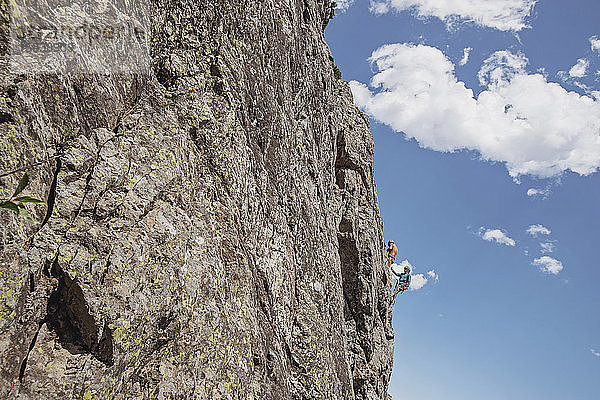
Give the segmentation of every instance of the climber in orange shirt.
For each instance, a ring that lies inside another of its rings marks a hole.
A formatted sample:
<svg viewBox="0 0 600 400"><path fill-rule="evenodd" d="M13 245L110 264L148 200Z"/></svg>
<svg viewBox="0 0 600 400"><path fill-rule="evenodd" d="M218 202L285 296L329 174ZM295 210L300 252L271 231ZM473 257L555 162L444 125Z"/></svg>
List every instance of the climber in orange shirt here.
<svg viewBox="0 0 600 400"><path fill-rule="evenodd" d="M393 285L392 281L391 270L391 266L394 262L395 258L398 253L398 249L393 240L388 241L387 256L387 263L389 271L388 272L389 276L388 277L390 288L391 290Z"/></svg>

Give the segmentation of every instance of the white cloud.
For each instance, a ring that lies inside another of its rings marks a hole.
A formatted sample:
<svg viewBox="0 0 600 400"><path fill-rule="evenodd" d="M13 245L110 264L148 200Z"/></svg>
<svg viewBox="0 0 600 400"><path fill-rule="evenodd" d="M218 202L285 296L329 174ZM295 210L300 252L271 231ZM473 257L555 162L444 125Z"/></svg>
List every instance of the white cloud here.
<svg viewBox="0 0 600 400"><path fill-rule="evenodd" d="M428 270L427 274L430 278L435 280L436 282L439 281L439 275L436 273L434 269L433 269L429 271Z"/></svg>
<svg viewBox="0 0 600 400"><path fill-rule="evenodd" d="M504 232L498 229L488 229L481 227L478 234L484 240L491 242L495 242L499 244L510 246L515 246L516 244L514 240L506 235Z"/></svg>
<svg viewBox="0 0 600 400"><path fill-rule="evenodd" d="M463 66L466 65L469 59L470 53L473 49L470 47L468 47L463 50L463 56L461 60L459 61L459 65Z"/></svg>
<svg viewBox="0 0 600 400"><path fill-rule="evenodd" d="M600 357L600 352L597 351L591 348L590 349L591 352L594 356L599 357Z"/></svg>
<svg viewBox="0 0 600 400"><path fill-rule="evenodd" d="M410 290L418 290L422 288L427 284L428 280L423 274L417 274L411 276Z"/></svg>
<svg viewBox="0 0 600 400"><path fill-rule="evenodd" d="M592 51L596 51L600 52L600 38L597 36L595 35L591 37L590 36L589 40L591 47Z"/></svg>
<svg viewBox="0 0 600 400"><path fill-rule="evenodd" d="M537 225L530 225L526 232L530 235L536 237L539 235L548 235L552 232L549 229L540 224L535 224Z"/></svg>
<svg viewBox="0 0 600 400"><path fill-rule="evenodd" d="M575 65L573 65L569 71L569 76L574 77L580 78L586 75L587 70L590 64L588 60L580 58Z"/></svg>
<svg viewBox="0 0 600 400"><path fill-rule="evenodd" d="M526 22L538 0L416 0L371 0L371 11L377 14L381 14L394 11L399 12L412 9L419 17L436 17L444 21L449 26L459 21L473 22L481 26L493 28L505 31L518 31L528 26Z"/></svg>
<svg viewBox="0 0 600 400"><path fill-rule="evenodd" d="M485 60L478 74L478 77L480 85L495 88L508 85L516 76L526 74L525 69L528 63L527 59L522 53L514 54L505 50L495 52Z"/></svg>
<svg viewBox="0 0 600 400"><path fill-rule="evenodd" d="M541 251L543 253L551 253L554 251L555 245L555 244L548 242L544 243L540 243Z"/></svg>
<svg viewBox="0 0 600 400"><path fill-rule="evenodd" d="M548 256L542 256L542 257L534 259L532 265L538 266L542 272L550 273L556 275L563 269L563 264L559 261L555 259Z"/></svg>
<svg viewBox="0 0 600 400"><path fill-rule="evenodd" d="M549 194L549 188L543 189L530 188L527 192L527 196L533 197L538 196L543 196L545 199Z"/></svg>
<svg viewBox="0 0 600 400"><path fill-rule="evenodd" d="M343 12L347 10L354 2L354 0L336 0L336 9L339 10Z"/></svg>
<svg viewBox="0 0 600 400"><path fill-rule="evenodd" d="M524 70L528 60L522 55L503 51L495 53L485 61L479 74L480 82L488 88L477 96L454 76L454 66L439 49L423 45L403 44L390 44L375 50L369 60L379 69L370 82L374 90L357 81L350 82L356 104L375 119L416 140L421 146L438 151L449 152L465 149L478 151L483 159L504 162L511 176L516 179L521 175L530 175L545 178L558 175L567 169L586 176L600 168L600 102L574 92L568 92L558 84L548 82L542 74L529 74Z"/></svg>

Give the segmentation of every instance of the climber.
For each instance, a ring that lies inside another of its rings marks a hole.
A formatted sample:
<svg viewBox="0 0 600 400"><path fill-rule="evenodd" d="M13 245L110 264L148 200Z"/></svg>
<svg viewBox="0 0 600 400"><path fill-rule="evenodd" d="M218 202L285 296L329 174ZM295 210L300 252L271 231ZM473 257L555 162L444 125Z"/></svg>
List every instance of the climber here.
<svg viewBox="0 0 600 400"><path fill-rule="evenodd" d="M398 249L393 240L388 241L387 256L387 265L390 270L389 277L388 275L389 280L390 290L391 290L393 285L392 281L391 272L391 267L394 262L396 256L398 252Z"/></svg>
<svg viewBox="0 0 600 400"><path fill-rule="evenodd" d="M388 243L387 253L388 257L388 267L392 267L391 266L394 262L396 256L398 252L398 249L393 240L390 240Z"/></svg>
<svg viewBox="0 0 600 400"><path fill-rule="evenodd" d="M404 266L403 272L399 274L394 270L392 268L392 271L397 278L396 283L393 294L394 297L399 293L403 292L410 287L411 277L411 269L407 262Z"/></svg>

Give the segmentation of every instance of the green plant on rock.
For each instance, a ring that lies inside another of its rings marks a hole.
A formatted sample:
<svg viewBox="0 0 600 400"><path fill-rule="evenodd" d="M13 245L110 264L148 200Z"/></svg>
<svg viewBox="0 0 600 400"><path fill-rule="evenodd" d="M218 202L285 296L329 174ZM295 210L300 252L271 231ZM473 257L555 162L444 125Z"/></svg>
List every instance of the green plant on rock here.
<svg viewBox="0 0 600 400"><path fill-rule="evenodd" d="M20 180L13 194L9 199L5 200L0 200L0 208L11 210L27 220L34 222L36 222L35 220L28 211L25 207L25 203L43 203L43 201L29 196L18 196L27 186L29 182L29 177L26 171L23 176Z"/></svg>
<svg viewBox="0 0 600 400"><path fill-rule="evenodd" d="M333 71L334 73L334 77L339 80L340 79L342 78L342 73L341 71L336 64L332 64Z"/></svg>

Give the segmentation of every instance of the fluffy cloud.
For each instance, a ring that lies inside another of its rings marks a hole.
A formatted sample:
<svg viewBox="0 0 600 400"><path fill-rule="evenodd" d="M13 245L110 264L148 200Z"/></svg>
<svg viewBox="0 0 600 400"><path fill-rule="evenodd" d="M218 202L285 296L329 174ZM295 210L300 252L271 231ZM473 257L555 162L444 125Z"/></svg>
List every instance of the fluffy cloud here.
<svg viewBox="0 0 600 400"><path fill-rule="evenodd" d="M411 276L410 290L418 290L422 288L427 284L428 280L423 274L417 274Z"/></svg>
<svg viewBox="0 0 600 400"><path fill-rule="evenodd" d="M600 357L600 352L597 351L591 348L590 349L591 352L594 356L599 357Z"/></svg>
<svg viewBox="0 0 600 400"><path fill-rule="evenodd" d="M591 47L592 51L599 51L600 53L600 39L597 35L590 37L589 40Z"/></svg>
<svg viewBox="0 0 600 400"><path fill-rule="evenodd" d="M496 88L509 85L512 80L518 75L526 74L525 69L528 63L527 59L522 53L514 54L505 50L495 52L485 60L478 74L479 82L481 86L486 86L490 88Z"/></svg>
<svg viewBox="0 0 600 400"><path fill-rule="evenodd" d="M375 50L369 60L379 69L371 80L372 92L366 85L356 81L350 82L356 104L375 119L416 140L421 146L438 151L449 152L465 149L478 151L483 159L504 162L511 176L516 179L520 175L530 175L545 178L558 175L567 169L586 176L600 168L600 101L568 91L556 83L549 83L542 74L528 74L525 70L528 61L523 55L502 51L495 53L485 61L479 73L480 82L488 88L477 96L454 76L454 66L439 49L423 45L403 44L390 44Z"/></svg>
<svg viewBox="0 0 600 400"><path fill-rule="evenodd" d="M555 246L553 243L547 242L545 243L540 243L541 251L543 253L552 253L554 250Z"/></svg>
<svg viewBox="0 0 600 400"><path fill-rule="evenodd" d="M549 194L549 188L543 189L530 188L527 192L527 196L533 197L538 196L543 196L544 198L548 196Z"/></svg>
<svg viewBox="0 0 600 400"><path fill-rule="evenodd" d="M534 259L532 265L537 266L544 272L556 275L563 269L563 264L559 261L555 259L548 256L542 256L542 257Z"/></svg>
<svg viewBox="0 0 600 400"><path fill-rule="evenodd" d="M433 269L429 271L428 270L427 274L430 278L435 280L436 282L439 281L439 275L436 273L434 269Z"/></svg>
<svg viewBox="0 0 600 400"><path fill-rule="evenodd" d="M354 2L354 0L336 0L336 9L342 11L342 12L347 10Z"/></svg>
<svg viewBox="0 0 600 400"><path fill-rule="evenodd" d="M468 47L463 50L463 56L461 60L459 61L459 65L463 66L466 65L469 59L470 53L472 51L472 47Z"/></svg>
<svg viewBox="0 0 600 400"><path fill-rule="evenodd" d="M534 237L536 237L539 235L548 235L552 232L549 229L540 224L535 224L537 225L530 225L526 232L530 235Z"/></svg>
<svg viewBox="0 0 600 400"><path fill-rule="evenodd" d="M533 8L537 2L537 0L435 0L371 0L371 11L377 14L381 14L394 11L399 12L407 10L412 10L421 17L436 17L446 22L449 26L459 21L473 22L481 26L494 28L505 31L518 31L528 26L525 21L531 14Z"/></svg>
<svg viewBox="0 0 600 400"><path fill-rule="evenodd" d="M479 231L479 236L483 239L490 242L495 242L499 244L510 246L515 246L516 244L514 240L506 235L504 232L498 229L486 229L482 226Z"/></svg>
<svg viewBox="0 0 600 400"><path fill-rule="evenodd" d="M584 59L580 58L582 59L578 59L577 63L571 67L570 71L569 69L569 74L571 77L575 77L580 78L586 75L587 70L590 64L588 60Z"/></svg>

